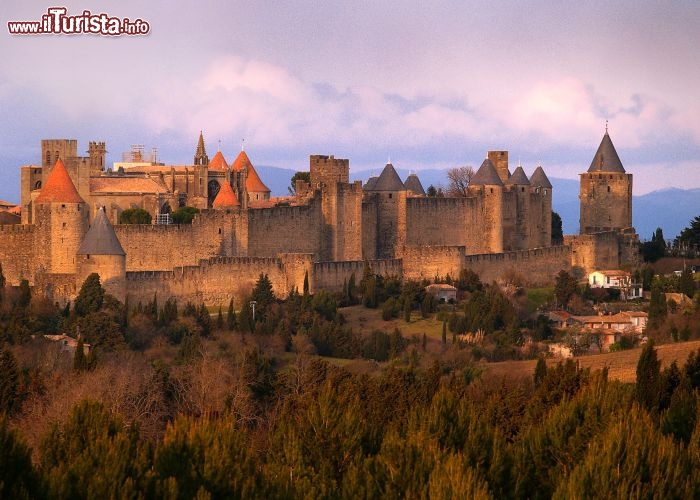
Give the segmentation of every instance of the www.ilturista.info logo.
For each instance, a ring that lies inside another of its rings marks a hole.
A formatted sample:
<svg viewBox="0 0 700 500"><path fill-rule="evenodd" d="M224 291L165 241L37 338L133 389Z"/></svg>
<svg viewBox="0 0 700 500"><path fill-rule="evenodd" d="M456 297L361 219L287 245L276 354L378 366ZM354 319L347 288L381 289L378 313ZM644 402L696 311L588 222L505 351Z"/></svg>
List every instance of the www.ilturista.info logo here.
<svg viewBox="0 0 700 500"><path fill-rule="evenodd" d="M128 18L111 17L106 14L94 14L85 9L80 15L68 16L66 7L50 7L42 17L40 21L8 22L8 29L10 34L19 35L62 34L94 34L111 36L130 35L147 35L151 28L148 22L138 19L132 21Z"/></svg>

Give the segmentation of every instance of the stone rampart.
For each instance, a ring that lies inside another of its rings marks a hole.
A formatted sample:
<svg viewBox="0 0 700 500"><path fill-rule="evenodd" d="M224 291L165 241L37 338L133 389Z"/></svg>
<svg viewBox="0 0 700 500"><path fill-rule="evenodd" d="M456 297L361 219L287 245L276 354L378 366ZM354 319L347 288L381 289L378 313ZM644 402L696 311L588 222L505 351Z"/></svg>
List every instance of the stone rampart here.
<svg viewBox="0 0 700 500"><path fill-rule="evenodd" d="M571 271L571 247L566 245L549 247L495 254L468 255L463 258L463 266L470 269L478 274L482 282L488 283L510 274L515 273L523 277L527 284L536 286L553 284L556 276L560 270Z"/></svg>
<svg viewBox="0 0 700 500"><path fill-rule="evenodd" d="M458 278L465 254L465 246L441 246L407 247L404 249L403 256L403 264L404 278L416 280L434 280L437 276L442 277L449 275L453 278Z"/></svg>
<svg viewBox="0 0 700 500"><path fill-rule="evenodd" d="M314 262L311 283L312 290L327 290L333 292L342 292L344 283L348 282L354 272L356 284L359 284L364 272L365 261L345 261L343 262ZM402 261L399 259L386 259L382 260L371 260L367 261L374 274L385 276L402 276Z"/></svg>

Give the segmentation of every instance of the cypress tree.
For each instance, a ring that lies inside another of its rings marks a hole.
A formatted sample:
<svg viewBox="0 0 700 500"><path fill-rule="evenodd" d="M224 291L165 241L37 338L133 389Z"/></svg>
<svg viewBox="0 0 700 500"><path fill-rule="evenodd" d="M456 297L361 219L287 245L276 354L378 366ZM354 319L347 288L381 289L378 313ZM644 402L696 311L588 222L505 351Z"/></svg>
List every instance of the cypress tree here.
<svg viewBox="0 0 700 500"><path fill-rule="evenodd" d="M91 313L99 311L103 304L105 292L101 285L99 274L93 272L85 280L81 288L78 296L75 302L74 308L76 315L83 317Z"/></svg>
<svg viewBox="0 0 700 500"><path fill-rule="evenodd" d="M227 330L231 331L235 330L237 325L236 316L235 314L233 298L231 298L229 304L227 314Z"/></svg>
<svg viewBox="0 0 700 500"><path fill-rule="evenodd" d="M546 362L543 357L539 357L535 368L534 377L534 383L537 388L541 385L547 374L547 366Z"/></svg>
<svg viewBox="0 0 700 500"><path fill-rule="evenodd" d="M224 322L222 310L221 306L219 306L216 324L217 329L219 330L223 330L224 326Z"/></svg>
<svg viewBox="0 0 700 500"><path fill-rule="evenodd" d="M442 329L442 344L445 345L446 345L447 339L447 321L445 320L443 320Z"/></svg>
<svg viewBox="0 0 700 500"><path fill-rule="evenodd" d="M82 337L79 337L76 347L74 355L73 366L74 370L81 371L85 369L87 365L87 363L84 352L84 343Z"/></svg>
<svg viewBox="0 0 700 500"><path fill-rule="evenodd" d="M640 356L636 370L636 375L635 398L641 406L650 411L655 411L658 409L661 385L660 370L660 361L658 360L657 353L654 347L653 341L649 341L644 347Z"/></svg>

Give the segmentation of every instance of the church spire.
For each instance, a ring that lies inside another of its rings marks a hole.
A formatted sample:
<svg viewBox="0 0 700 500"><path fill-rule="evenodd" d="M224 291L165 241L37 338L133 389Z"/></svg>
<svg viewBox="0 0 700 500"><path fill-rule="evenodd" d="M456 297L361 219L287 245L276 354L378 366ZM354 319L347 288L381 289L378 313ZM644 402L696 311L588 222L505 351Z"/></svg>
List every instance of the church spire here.
<svg viewBox="0 0 700 500"><path fill-rule="evenodd" d="M205 148L203 134L201 130L200 133L198 143L196 151L194 158L194 165L198 166L209 165L209 160Z"/></svg>

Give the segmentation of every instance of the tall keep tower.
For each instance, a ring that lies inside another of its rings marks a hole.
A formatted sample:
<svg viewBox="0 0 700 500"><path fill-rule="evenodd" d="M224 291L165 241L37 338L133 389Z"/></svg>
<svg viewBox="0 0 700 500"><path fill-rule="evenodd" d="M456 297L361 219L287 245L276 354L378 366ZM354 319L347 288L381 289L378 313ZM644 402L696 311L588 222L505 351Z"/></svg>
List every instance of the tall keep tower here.
<svg viewBox="0 0 700 500"><path fill-rule="evenodd" d="M580 174L580 234L588 234L612 230L619 230L632 227L632 175L626 172L611 140L606 127L606 132L587 172Z"/></svg>

